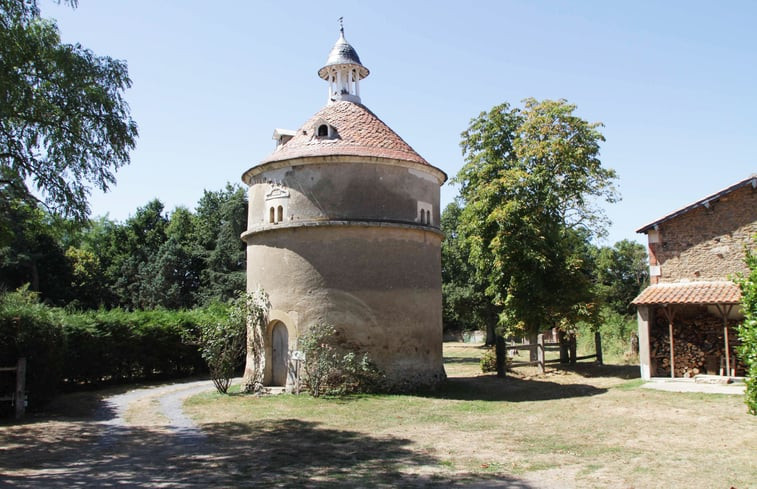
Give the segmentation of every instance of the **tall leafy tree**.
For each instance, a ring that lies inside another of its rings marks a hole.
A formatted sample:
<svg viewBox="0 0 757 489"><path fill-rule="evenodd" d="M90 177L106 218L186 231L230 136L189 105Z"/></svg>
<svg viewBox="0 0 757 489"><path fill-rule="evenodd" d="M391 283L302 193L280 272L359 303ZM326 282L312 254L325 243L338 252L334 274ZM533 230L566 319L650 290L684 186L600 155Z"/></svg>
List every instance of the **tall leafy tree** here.
<svg viewBox="0 0 757 489"><path fill-rule="evenodd" d="M37 192L50 210L82 220L89 214L87 199L91 185L104 191L115 183L114 171L129 162L129 152L135 145L137 126L130 116L129 108L122 95L131 84L125 62L105 56L99 56L77 44L62 44L57 26L54 21L41 18L37 0L0 0L0 206L7 208L14 199L37 201L32 192ZM0 229L9 224L0 221Z"/></svg>
<svg viewBox="0 0 757 489"><path fill-rule="evenodd" d="M484 292L486 286L476 281L477 277L474 265L470 262L470 250L458 230L462 209L457 201L452 201L444 210L441 217L441 230L446 235L441 248L442 262L443 323L445 331L483 330L487 332L486 344L493 345L495 340L495 328L499 312L496 307Z"/></svg>
<svg viewBox="0 0 757 489"><path fill-rule="evenodd" d="M157 294L161 293L154 288L155 274L154 262L158 259L161 247L166 240L167 217L163 212L164 206L157 198L141 208L121 226L117 227L111 238L111 248L112 260L107 272L117 298L119 305L132 309L148 309L160 304Z"/></svg>
<svg viewBox="0 0 757 489"><path fill-rule="evenodd" d="M505 103L480 114L462 134L461 142L465 163L455 180L460 186L460 197L463 204L460 229L470 249L470 258L482 283L486 283L486 293L502 311L498 322L505 331L521 331L533 338L544 327L561 326L592 314L593 299L586 242L603 231L607 219L597 204L598 199L613 203L617 198L613 184L615 171L603 167L599 158L599 145L605 139L599 131L601 124L587 122L574 114L576 107L564 101L526 99L523 109L513 108Z"/></svg>
<svg viewBox="0 0 757 489"><path fill-rule="evenodd" d="M247 219L247 199L246 192L240 186L228 184L225 189L215 192L206 191L200 201L196 210L197 228L197 241L204 249L205 265L201 275L201 284L198 294L198 302L227 301L237 297L240 292L245 290L245 263L245 246L239 235L246 229Z"/></svg>
<svg viewBox="0 0 757 489"><path fill-rule="evenodd" d="M646 249L641 244L626 240L622 240L609 247L595 248L593 252L594 258L594 276L596 292L600 301L617 313L623 315L633 314L634 310L630 303L639 293L648 281L648 270Z"/></svg>
<svg viewBox="0 0 757 489"><path fill-rule="evenodd" d="M9 203L5 216L10 224L8 228L8 238L4 246L0 246L0 287L10 291L28 283L30 291L39 292L43 300L58 305L65 304L72 296L69 285L72 279L72 270L58 239L54 232L55 228L51 216L38 206L19 200Z"/></svg>

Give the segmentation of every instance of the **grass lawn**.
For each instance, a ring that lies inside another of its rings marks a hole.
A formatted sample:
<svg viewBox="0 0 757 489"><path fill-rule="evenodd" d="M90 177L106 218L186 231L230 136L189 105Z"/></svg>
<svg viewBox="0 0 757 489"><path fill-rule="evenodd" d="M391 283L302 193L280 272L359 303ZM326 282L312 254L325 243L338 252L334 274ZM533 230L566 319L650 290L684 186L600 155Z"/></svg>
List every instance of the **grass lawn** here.
<svg viewBox="0 0 757 489"><path fill-rule="evenodd" d="M667 488L757 488L757 418L747 415L742 396L672 393L641 389L636 366L581 366L571 370L551 369L540 377L533 368L521 368L505 380L481 374L477 363L483 349L457 342L445 345L445 366L449 379L442 389L427 395L390 395L356 396L340 399L314 399L307 396L284 395L258 398L253 396L205 394L188 399L185 409L229 456L215 468L233 474L240 483L254 481L262 486L299 487L454 486L496 487Z"/></svg>

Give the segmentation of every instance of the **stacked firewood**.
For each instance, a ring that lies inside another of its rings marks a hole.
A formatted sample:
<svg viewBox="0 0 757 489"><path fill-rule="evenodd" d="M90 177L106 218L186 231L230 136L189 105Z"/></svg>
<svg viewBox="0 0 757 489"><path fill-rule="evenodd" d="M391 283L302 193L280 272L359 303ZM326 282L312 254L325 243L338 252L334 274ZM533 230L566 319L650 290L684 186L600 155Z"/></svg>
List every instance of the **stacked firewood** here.
<svg viewBox="0 0 757 489"><path fill-rule="evenodd" d="M696 344L680 342L678 337L674 337L675 343L674 347L675 353L675 377L691 377L704 371L705 360L706 354ZM669 344L666 340L665 342L658 342L653 349L654 355L658 357L658 369L664 371L668 376L670 371L670 357Z"/></svg>
<svg viewBox="0 0 757 489"><path fill-rule="evenodd" d="M691 377L700 373L719 374L720 360L725 357L725 351L723 335L722 319L703 313L692 318L676 319L674 325L675 377ZM657 371L652 375L661 376L670 376L670 347L668 323L662 314L658 314L655 326L651 332L650 345L650 354L656 361ZM731 355L735 355L735 348L737 344L737 338L733 327L729 327L729 339Z"/></svg>

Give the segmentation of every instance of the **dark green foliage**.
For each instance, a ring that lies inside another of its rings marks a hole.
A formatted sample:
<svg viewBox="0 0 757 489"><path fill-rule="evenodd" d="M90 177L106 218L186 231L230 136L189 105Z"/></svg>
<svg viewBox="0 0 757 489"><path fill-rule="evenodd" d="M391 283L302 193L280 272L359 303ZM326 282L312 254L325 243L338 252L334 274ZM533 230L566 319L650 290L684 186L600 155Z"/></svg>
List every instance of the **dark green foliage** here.
<svg viewBox="0 0 757 489"><path fill-rule="evenodd" d="M0 0L0 206L17 199L37 203L28 186L32 186L41 193L48 208L82 221L89 212L87 200L91 185L104 191L115 182L114 171L129 163L129 152L135 145L137 126L130 116L129 108L122 95L131 84L125 62L97 55L79 45L62 44L57 26L54 21L41 18L36 0ZM0 230L8 222L1 219Z"/></svg>
<svg viewBox="0 0 757 489"><path fill-rule="evenodd" d="M373 393L382 391L385 386L385 376L370 359L367 353L359 353L341 341L339 332L332 326L326 323L319 323L310 327L299 339L299 346L305 355L304 368L306 376L306 384L309 391L315 398L324 395L339 396L354 393Z"/></svg>
<svg viewBox="0 0 757 489"><path fill-rule="evenodd" d="M213 192L206 191L198 204L196 213L197 217L196 240L202 250L205 265L201 273L201 284L197 294L197 303L202 304L214 301L226 301L234 299L241 292L245 290L246 283L245 266L245 245L240 236L247 228L247 197L245 191L237 185L228 184L224 190Z"/></svg>
<svg viewBox="0 0 757 489"><path fill-rule="evenodd" d="M465 239L461 236L459 231L461 208L458 202L454 201L447 206L441 215L441 229L445 236L442 246L442 278L443 324L445 333L478 330L487 331L486 344L494 344L494 329L500 312L485 293L486 285L480 282L473 263L470 258L470 250Z"/></svg>
<svg viewBox="0 0 757 489"><path fill-rule="evenodd" d="M67 285L71 283L73 270L70 263L66 258L58 237L54 233L56 224L51 217L35 206L22 201L7 202L7 217L10 223L7 229L5 245L0 245L0 283L11 291L28 283L32 291L39 292L46 301L59 305L67 303L72 297L72 292Z"/></svg>
<svg viewBox="0 0 757 489"><path fill-rule="evenodd" d="M177 311L157 310L128 312L120 309L92 311L81 313L67 314L64 318L64 332L69 341L63 370L66 383L73 387L83 384L93 385L185 376L205 371L205 367L197 346L200 325L224 319L226 307L216 306L205 310Z"/></svg>
<svg viewBox="0 0 757 489"><path fill-rule="evenodd" d="M205 193L195 214L184 208L177 208L168 217L162 203L156 199L141 207L122 224L102 218L81 223L56 217L38 206L19 200L6 202L8 225L0 242L0 286L9 291L28 283L44 302L72 309L121 308L131 310L164 308L180 309L233 300L246 286L245 265L245 244L239 237L246 227L247 207L246 194L241 187L229 185L222 191Z"/></svg>
<svg viewBox="0 0 757 489"><path fill-rule="evenodd" d="M745 401L748 407L748 412L753 415L757 415L757 252L753 249L748 249L745 259L749 269L749 274L740 278L739 283L742 293L742 305L744 316L744 320L737 328L739 339L741 344L737 351L740 359L745 365L747 370L746 377L746 386Z"/></svg>
<svg viewBox="0 0 757 489"><path fill-rule="evenodd" d="M121 309L91 311L74 313L40 304L36 294L23 287L19 291L0 294L0 364L5 367L15 364L18 357L26 356L28 360L28 389L34 405L51 398L58 386L68 389L134 381L180 377L208 371L197 346L202 325L229 322L229 305L216 304L200 309L175 311L159 310L128 312Z"/></svg>
<svg viewBox="0 0 757 489"><path fill-rule="evenodd" d="M39 303L37 295L26 288L22 288L15 292L0 294L0 367L15 366L19 357L27 357L27 389L29 393L29 407L33 409L52 398L55 394L61 378L61 371L64 361L66 339L63 331L59 312ZM12 390L15 384L3 383L3 390Z"/></svg>
<svg viewBox="0 0 757 489"><path fill-rule="evenodd" d="M593 251L595 290L599 300L618 314L626 315L635 313L635 308L631 305L632 301L648 283L648 270L646 249L640 244L627 240L622 240L609 247L598 248Z"/></svg>

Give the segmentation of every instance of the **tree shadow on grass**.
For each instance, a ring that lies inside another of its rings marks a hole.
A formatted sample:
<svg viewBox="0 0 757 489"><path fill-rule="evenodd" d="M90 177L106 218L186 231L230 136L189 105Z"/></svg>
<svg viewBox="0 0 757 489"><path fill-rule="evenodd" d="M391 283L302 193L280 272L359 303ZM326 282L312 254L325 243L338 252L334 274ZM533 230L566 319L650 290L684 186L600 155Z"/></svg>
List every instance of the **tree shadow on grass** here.
<svg viewBox="0 0 757 489"><path fill-rule="evenodd" d="M203 487L301 487L305 488L360 487L490 487L529 489L531 485L510 477L449 473L433 454L414 447L411 440L388 436L377 437L358 432L323 427L319 423L287 419L261 421L253 424L225 423L203 425L202 432L194 429L178 430L115 426L94 422L88 431L79 425L55 437L44 437L31 426L22 426L10 437L0 431L0 441L11 450L0 458L0 486L9 488L142 487L196 488Z"/></svg>
<svg viewBox="0 0 757 489"><path fill-rule="evenodd" d="M480 364L480 358L472 357L444 357L442 362L446 365L447 364Z"/></svg>
<svg viewBox="0 0 757 489"><path fill-rule="evenodd" d="M541 401L598 395L607 392L607 389L601 388L586 384L563 384L555 382L540 380L526 380L513 377L498 378L493 374L473 377L460 377L450 378L436 391L426 394L427 397L447 399L516 402Z"/></svg>
<svg viewBox="0 0 757 489"><path fill-rule="evenodd" d="M594 363L585 363L579 362L574 365L558 365L555 367L565 371L573 372L583 377L589 378L606 377L611 377L629 380L640 378L640 370L638 365L612 365L608 364L602 365L598 365Z"/></svg>

